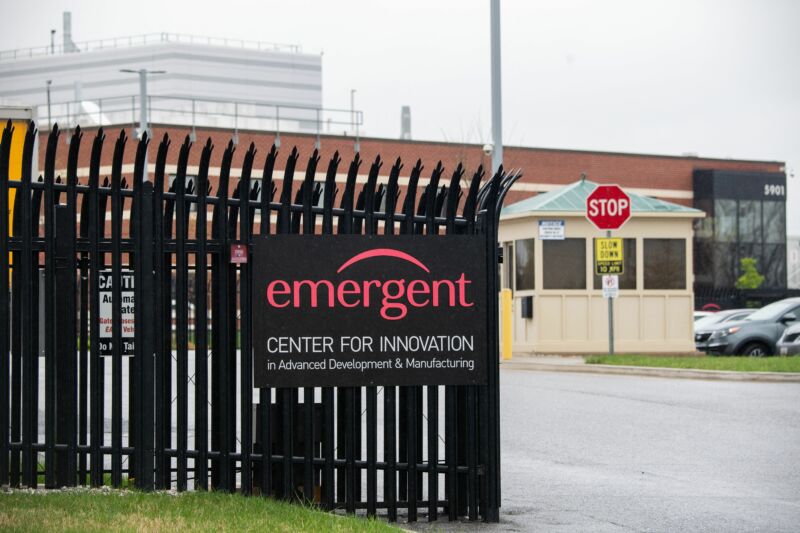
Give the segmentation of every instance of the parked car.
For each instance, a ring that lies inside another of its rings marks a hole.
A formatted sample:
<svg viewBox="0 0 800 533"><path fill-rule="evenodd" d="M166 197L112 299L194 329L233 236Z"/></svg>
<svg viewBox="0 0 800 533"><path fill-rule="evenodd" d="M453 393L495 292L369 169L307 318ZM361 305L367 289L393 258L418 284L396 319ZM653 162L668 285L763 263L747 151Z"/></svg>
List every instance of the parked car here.
<svg viewBox="0 0 800 533"><path fill-rule="evenodd" d="M696 322L701 319L710 316L714 314L713 312L707 311L694 311L694 315L693 316L694 322Z"/></svg>
<svg viewBox="0 0 800 533"><path fill-rule="evenodd" d="M732 309L730 310L723 310L716 312L695 320L694 325L696 331L701 330L708 330L713 329L718 325L729 322L739 321L745 319L755 311L755 309Z"/></svg>
<svg viewBox="0 0 800 533"><path fill-rule="evenodd" d="M787 328L778 343L778 353L781 355L796 355L800 354L800 323L799 323Z"/></svg>
<svg viewBox="0 0 800 533"><path fill-rule="evenodd" d="M695 334L695 341L697 349L712 355L737 355L760 356L770 355L778 353L777 343L788 326L795 324L800 316L800 298L788 298L768 305L752 313L744 320L715 324L708 328L696 329Z"/></svg>

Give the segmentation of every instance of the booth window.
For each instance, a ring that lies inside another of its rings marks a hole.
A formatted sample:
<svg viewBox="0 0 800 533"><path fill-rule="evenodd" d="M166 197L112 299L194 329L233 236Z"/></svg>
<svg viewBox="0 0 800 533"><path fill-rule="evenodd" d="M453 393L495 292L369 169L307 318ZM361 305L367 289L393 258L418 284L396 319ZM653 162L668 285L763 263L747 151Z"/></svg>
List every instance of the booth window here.
<svg viewBox="0 0 800 533"><path fill-rule="evenodd" d="M623 238L623 274L619 276L619 288L623 290L636 290L637 271L636 254L636 238ZM594 275L594 290L602 290L602 276L598 275Z"/></svg>
<svg viewBox="0 0 800 533"><path fill-rule="evenodd" d="M499 286L503 289L513 289L512 285L513 265L514 261L513 254L513 242L503 242L502 244L503 255L502 268L498 269L500 276Z"/></svg>
<svg viewBox="0 0 800 533"><path fill-rule="evenodd" d="M686 241L682 239L644 239L644 290L686 290Z"/></svg>
<svg viewBox="0 0 800 533"><path fill-rule="evenodd" d="M514 290L535 290L535 278L534 259L535 239L525 239L523 240L518 240L514 242L514 257L515 279Z"/></svg>
<svg viewBox="0 0 800 533"><path fill-rule="evenodd" d="M543 289L586 289L586 244L585 239L567 239L563 240L549 240L543 241Z"/></svg>

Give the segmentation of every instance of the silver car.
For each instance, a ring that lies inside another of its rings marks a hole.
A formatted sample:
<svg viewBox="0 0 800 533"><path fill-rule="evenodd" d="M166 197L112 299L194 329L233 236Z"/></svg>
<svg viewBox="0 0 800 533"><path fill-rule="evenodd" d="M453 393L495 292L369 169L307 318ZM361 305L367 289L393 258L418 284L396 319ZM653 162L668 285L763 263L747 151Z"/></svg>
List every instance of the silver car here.
<svg viewBox="0 0 800 533"><path fill-rule="evenodd" d="M777 343L786 329L797 324L800 316L800 297L794 297L774 302L754 312L745 319L713 325L707 329L695 328L695 343L698 350L703 351L710 355L736 355L759 356L778 354Z"/></svg>
<svg viewBox="0 0 800 533"><path fill-rule="evenodd" d="M727 322L731 322L745 319L757 309L751 309L743 308L741 309L737 309L721 310L699 318L695 318L694 326L696 330L708 329L712 329L713 326Z"/></svg>
<svg viewBox="0 0 800 533"><path fill-rule="evenodd" d="M786 329L784 333L778 342L777 346L779 355L796 355L800 354L800 324L797 324Z"/></svg>
<svg viewBox="0 0 800 533"><path fill-rule="evenodd" d="M707 352L709 347L709 343L712 332L725 324L743 320L753 313L756 309L733 309L729 310L722 310L703 317L694 322L696 350Z"/></svg>

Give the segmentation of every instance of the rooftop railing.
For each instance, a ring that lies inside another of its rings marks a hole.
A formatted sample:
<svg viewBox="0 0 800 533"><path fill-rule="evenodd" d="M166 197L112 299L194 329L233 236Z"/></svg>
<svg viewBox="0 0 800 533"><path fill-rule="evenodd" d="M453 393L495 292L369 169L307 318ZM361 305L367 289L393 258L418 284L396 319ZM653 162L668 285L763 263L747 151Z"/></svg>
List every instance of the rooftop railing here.
<svg viewBox="0 0 800 533"><path fill-rule="evenodd" d="M75 43L65 48L63 44L0 51L0 61L63 54L88 52L109 49L167 43L176 43L239 48L253 50L298 53L302 52L300 45L226 38L162 32L158 33L144 34L85 41Z"/></svg>
<svg viewBox="0 0 800 533"><path fill-rule="evenodd" d="M327 108L311 106L278 104L264 101L232 100L223 100L170 96L150 95L147 99L148 124L183 126L191 129L189 134L194 135L197 128L221 128L233 131L234 139L238 138L238 130L275 131L278 143L282 132L295 132L316 134L318 144L320 135L328 133L344 134L358 138L360 129L363 125L363 112L358 110ZM56 103L50 106L50 123L58 123L60 128L70 130L79 125L83 128L101 126L130 126L134 131L139 128L141 100L139 96L119 97ZM49 130L47 105L40 105L37 111L42 131Z"/></svg>

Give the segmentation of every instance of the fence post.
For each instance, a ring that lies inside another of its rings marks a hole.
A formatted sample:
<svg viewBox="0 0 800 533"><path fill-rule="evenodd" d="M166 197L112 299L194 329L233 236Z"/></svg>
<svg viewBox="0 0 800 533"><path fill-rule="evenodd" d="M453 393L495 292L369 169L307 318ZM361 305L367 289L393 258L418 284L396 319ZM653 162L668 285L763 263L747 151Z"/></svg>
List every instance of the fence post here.
<svg viewBox="0 0 800 533"><path fill-rule="evenodd" d="M57 376L55 306L56 302L55 287L55 255L56 249L55 236L55 205L57 201L54 195L54 183L55 163L59 132L54 126L49 136L45 160L44 188L45 260L44 303L45 387L44 404L45 424L45 488L53 488L57 485L56 474L56 453L57 399L56 382Z"/></svg>
<svg viewBox="0 0 800 533"><path fill-rule="evenodd" d="M9 218L8 199L8 174L12 128L10 119L4 129L0 146L0 257L4 258L0 262L0 395L0 460L0 484L4 484L8 481L9 464L8 459L9 445L9 375L10 362L9 339L10 324L9 307L9 296L10 286L9 282L8 227Z"/></svg>
<svg viewBox="0 0 800 533"><path fill-rule="evenodd" d="M154 490L154 444L155 436L154 413L155 388L154 383L155 348L155 335L154 324L150 316L151 310L156 307L155 290L154 261L153 183L146 181L135 187L137 196L135 252L135 317L134 340L136 352L135 357L139 359L136 379L138 418L139 425L137 429L139 450L136 455L136 486L143 490ZM140 179L137 173L134 179Z"/></svg>
<svg viewBox="0 0 800 533"><path fill-rule="evenodd" d="M76 415L75 402L77 391L74 380L70 380L76 361L77 341L75 337L75 271L74 267L75 241L74 217L70 217L69 207L60 205L55 208L56 222L56 255L55 259L56 309L56 323L57 341L55 359L57 376L56 389L56 444L66 444L72 441L71 429L76 426L69 421ZM58 486L74 485L75 471L69 469L71 461L68 454L74 450L58 450L56 458L56 478ZM51 465L45 465L49 471Z"/></svg>
<svg viewBox="0 0 800 533"><path fill-rule="evenodd" d="M98 249L102 238L102 229L105 223L105 198L101 205L99 189L99 171L104 135L100 129L93 142L91 159L88 196L84 196L84 202L88 202L89 226L87 232L89 237L90 313L91 318L89 326L90 352L89 359L90 379L90 484L95 487L103 485L103 469L104 455L101 449L104 439L104 373L104 361L100 354L99 343L100 336L99 312L100 308L99 297L99 272L103 265L103 258Z"/></svg>
<svg viewBox="0 0 800 533"><path fill-rule="evenodd" d="M38 234L38 207L34 217L34 207L39 201L34 194L32 199L32 158L36 133L32 121L28 126L23 153L22 182L16 196L21 203L21 224L15 226L15 236L19 233L22 237L22 250L20 254L19 279L15 273L15 285L19 282L22 316L34 317L38 310L38 256L34 259L32 251L32 243L34 230ZM21 320L21 344L23 362L22 407L23 416L22 425L23 452L22 457L23 478L22 483L28 487L35 488L37 484L38 462L38 452L33 451L33 442L37 440L38 422L38 383L33 379L38 373L39 360L37 319Z"/></svg>
<svg viewBox="0 0 800 533"><path fill-rule="evenodd" d="M195 447L198 453L195 463L195 486L202 490L207 490L209 486L208 479L208 343L207 271L208 273L206 240L207 230L207 217L208 173L209 161L213 147L210 138L202 150L197 186L198 202L196 224L197 253L195 257L196 267L196 310L195 333Z"/></svg>

